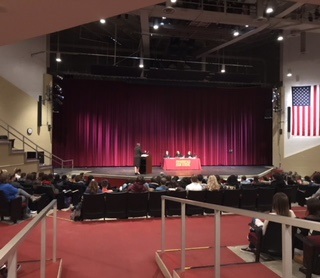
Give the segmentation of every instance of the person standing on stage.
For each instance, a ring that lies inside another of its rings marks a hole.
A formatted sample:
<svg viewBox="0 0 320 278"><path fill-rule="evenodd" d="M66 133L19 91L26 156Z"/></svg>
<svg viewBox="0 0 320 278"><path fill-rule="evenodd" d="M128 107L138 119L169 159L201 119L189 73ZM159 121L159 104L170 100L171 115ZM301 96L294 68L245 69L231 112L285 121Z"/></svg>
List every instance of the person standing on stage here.
<svg viewBox="0 0 320 278"><path fill-rule="evenodd" d="M141 151L141 147L140 143L136 143L136 145L134 149L134 167L135 175L140 175L140 169L141 155L143 152Z"/></svg>

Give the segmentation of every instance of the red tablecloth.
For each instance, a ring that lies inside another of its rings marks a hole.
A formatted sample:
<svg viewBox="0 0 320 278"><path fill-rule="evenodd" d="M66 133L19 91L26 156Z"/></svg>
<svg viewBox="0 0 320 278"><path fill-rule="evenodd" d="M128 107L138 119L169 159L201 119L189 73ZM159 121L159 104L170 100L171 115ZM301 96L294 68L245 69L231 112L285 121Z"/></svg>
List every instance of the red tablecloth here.
<svg viewBox="0 0 320 278"><path fill-rule="evenodd" d="M201 170L201 162L199 158L165 158L164 161L163 165L163 169L168 171L173 170L171 171L180 170Z"/></svg>

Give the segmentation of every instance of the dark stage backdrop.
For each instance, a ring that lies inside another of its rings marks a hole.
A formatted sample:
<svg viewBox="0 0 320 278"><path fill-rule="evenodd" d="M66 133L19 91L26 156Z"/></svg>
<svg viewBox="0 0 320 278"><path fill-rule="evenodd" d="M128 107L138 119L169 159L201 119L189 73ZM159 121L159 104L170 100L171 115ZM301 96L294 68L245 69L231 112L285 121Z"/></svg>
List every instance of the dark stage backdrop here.
<svg viewBox="0 0 320 278"><path fill-rule="evenodd" d="M176 87L153 85L130 84L119 82L65 79L62 85L65 97L64 103L60 109L60 113L54 115L53 136L53 150L56 155L64 159L74 159L76 167L127 166L133 166L134 147L136 142L140 142L143 150L147 150L153 155L153 166L161 164L165 150L169 150L172 155L178 149L184 154L190 150L201 158L202 165L272 165L272 120L265 119L266 111L271 111L271 89L251 88L223 89L217 88Z"/></svg>

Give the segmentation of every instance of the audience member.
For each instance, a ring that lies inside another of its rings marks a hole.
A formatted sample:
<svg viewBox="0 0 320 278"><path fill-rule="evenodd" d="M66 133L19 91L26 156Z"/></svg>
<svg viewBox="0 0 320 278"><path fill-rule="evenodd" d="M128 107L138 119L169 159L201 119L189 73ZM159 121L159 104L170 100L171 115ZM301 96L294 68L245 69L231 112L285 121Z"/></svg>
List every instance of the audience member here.
<svg viewBox="0 0 320 278"><path fill-rule="evenodd" d="M97 181L94 180L96 179L92 179L89 184L85 191L86 194L95 194L102 193L102 191L99 186Z"/></svg>
<svg viewBox="0 0 320 278"><path fill-rule="evenodd" d="M159 186L154 190L157 191L166 191L168 190L167 183L167 179L163 177L164 178L161 178L160 182L160 186Z"/></svg>
<svg viewBox="0 0 320 278"><path fill-rule="evenodd" d="M215 175L211 175L208 177L206 189L209 191L214 191L219 190L221 189L221 185L218 181Z"/></svg>
<svg viewBox="0 0 320 278"><path fill-rule="evenodd" d="M285 216L295 218L296 216L293 211L289 209L289 201L288 197L285 193L281 192L277 192L273 197L273 202L272 207L273 211L269 214ZM246 248L242 248L243 251L255 252L255 247L253 243L253 242L249 240L255 237L255 231L250 230L248 238L249 242L249 246ZM266 231L269 221L267 220L266 219L263 223L262 221L258 219L254 219L254 224L259 227L262 228L262 234L264 235Z"/></svg>
<svg viewBox="0 0 320 278"><path fill-rule="evenodd" d="M201 191L203 189L199 181L197 176L193 175L192 177L191 175L191 183L186 186L186 190L189 191L189 190L192 191Z"/></svg>
<svg viewBox="0 0 320 278"><path fill-rule="evenodd" d="M112 193L113 191L111 188L111 186L108 180L106 179L104 180L102 180L101 185L102 189L102 193Z"/></svg>
<svg viewBox="0 0 320 278"><path fill-rule="evenodd" d="M129 187L128 192L137 193L147 192L148 191L148 187L143 176L142 175L138 175L135 182Z"/></svg>

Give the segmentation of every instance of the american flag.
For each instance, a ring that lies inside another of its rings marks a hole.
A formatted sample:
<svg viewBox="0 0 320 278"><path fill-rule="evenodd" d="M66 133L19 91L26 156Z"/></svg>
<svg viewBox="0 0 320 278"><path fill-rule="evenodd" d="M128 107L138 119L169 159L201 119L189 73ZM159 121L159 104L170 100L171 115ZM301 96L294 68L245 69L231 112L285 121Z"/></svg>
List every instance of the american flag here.
<svg viewBox="0 0 320 278"><path fill-rule="evenodd" d="M292 135L297 136L320 136L320 127L319 100L320 102L319 93L319 85L313 85L311 86L306 86L292 87Z"/></svg>

